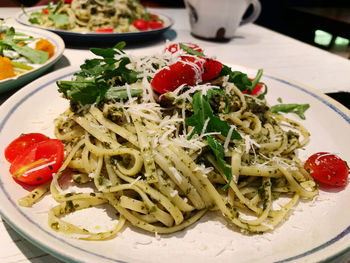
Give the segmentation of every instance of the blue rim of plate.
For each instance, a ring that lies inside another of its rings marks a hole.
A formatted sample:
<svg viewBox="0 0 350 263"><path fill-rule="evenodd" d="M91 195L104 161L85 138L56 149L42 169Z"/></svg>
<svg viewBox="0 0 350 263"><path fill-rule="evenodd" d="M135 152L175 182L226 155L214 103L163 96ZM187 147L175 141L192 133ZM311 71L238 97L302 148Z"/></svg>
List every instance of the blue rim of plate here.
<svg viewBox="0 0 350 263"><path fill-rule="evenodd" d="M171 18L165 15L151 11L165 21L165 26L161 28L144 31L135 32L113 33L105 33L83 32L74 32L66 30L53 29L31 24L26 17L28 16L22 11L16 15L16 21L24 25L35 28L41 29L48 30L55 33L68 40L83 41L89 40L90 41L111 41L132 40L145 39L153 37L159 35L167 30L173 26L174 22ZM26 9L26 12L30 14L31 12L41 10L43 7L32 7Z"/></svg>
<svg viewBox="0 0 350 263"><path fill-rule="evenodd" d="M81 251L101 258L102 259L108 260L119 263L125 263L125 261L121 261L117 259L111 258L98 253L92 252L72 244L48 231L35 222L20 209L16 203L10 196L5 188L0 176L0 188L10 202L20 214L36 227L48 235L73 248ZM328 107L339 115L350 125L350 116L331 103L333 99L325 95L323 96L328 98L326 99L319 95L290 81L268 74L264 74L263 78L268 78L292 87L313 97ZM14 228L17 232L34 244L57 258L62 259L68 262L84 262L80 260L75 259L70 256L60 254L60 252L38 241L33 237L28 235L7 218L4 212L0 210L0 214L10 226ZM0 134L13 113L21 104L39 91L59 80L73 75L75 71L71 71L68 73L64 73L37 87L24 97L17 101L17 103L13 105L4 118L0 123ZM279 260L274 262L277 263L290 262L294 260L301 259L311 255L339 241L350 233L350 224L349 226L329 240L318 246L294 256ZM348 247L326 258L322 260L328 262L342 255L350 250L350 245ZM67 71L67 69L63 69L60 71ZM52 72L57 74L59 72Z"/></svg>
<svg viewBox="0 0 350 263"><path fill-rule="evenodd" d="M23 73L14 77L8 78L0 81L0 93L1 93L17 88L21 83L25 84L32 80L31 75L40 75L39 71L46 71L58 61L63 55L65 47L64 41L57 35L51 32L46 32L48 31L38 28L31 28L26 26L9 24L9 25L4 24L5 27L14 27L16 31L30 35L36 35L46 39L53 43L57 50L58 54L55 53L53 57L52 57L46 62L38 67ZM1 89L5 86L7 87L11 84L11 87L4 90ZM28 79L28 81L23 82L24 77Z"/></svg>

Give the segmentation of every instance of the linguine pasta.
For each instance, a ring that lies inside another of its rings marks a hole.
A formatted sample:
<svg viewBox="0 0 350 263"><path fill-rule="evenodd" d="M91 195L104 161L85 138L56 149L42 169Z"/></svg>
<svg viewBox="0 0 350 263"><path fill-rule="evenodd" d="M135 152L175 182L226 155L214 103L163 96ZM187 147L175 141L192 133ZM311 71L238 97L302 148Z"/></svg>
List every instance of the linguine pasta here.
<svg viewBox="0 0 350 263"><path fill-rule="evenodd" d="M141 4L133 0L75 0L68 4L59 4L58 8L47 11L50 14L38 13L31 14L29 21L33 24L38 24L44 27L70 31L75 32L94 32L99 29L111 28L115 33L130 32L137 32L139 30L133 26L131 22L136 19L145 19L147 15L146 9Z"/></svg>
<svg viewBox="0 0 350 263"><path fill-rule="evenodd" d="M140 73L140 79L134 83L116 85L113 89L126 89L127 97L119 100L111 99L109 91L102 102L76 108L72 103L70 108L55 120L55 136L65 143L66 157L63 165L50 184L43 185L19 201L21 205L30 206L46 191L50 188L51 195L59 204L49 211L49 224L54 230L68 234L78 234L80 238L90 240L105 239L115 235L128 222L134 226L150 232L166 234L182 230L199 220L206 212L218 210L229 221L243 231L258 233L270 231L288 218L289 213L298 203L300 198L312 200L318 193L317 186L304 168L297 156L297 150L306 145L309 139L309 132L299 123L271 112L265 99L242 93L225 75L213 81L192 86L182 86L157 98L154 97L149 81L159 70L180 58L182 54L180 50L174 54L164 53L140 58L130 56L129 68ZM207 132L204 128L200 134L192 134L193 128L185 123L187 118L193 115L193 106L194 94L200 92L204 95L215 89L224 90L226 100L219 96L212 98L211 105L218 117L231 125L227 137L216 131ZM107 204L113 207L119 216L119 220L114 229L107 232L94 233L62 220L62 216L83 209L102 204ZM78 184L93 183L94 193L62 192L59 182L62 174L67 171L72 174L73 181ZM223 146L224 152L223 159L232 172L232 179L228 178L208 145L207 136L211 136ZM142 88L143 93L132 96L133 90ZM240 139L230 138L234 130L240 135ZM228 104L229 112L223 110ZM279 203L279 207L274 206L275 201Z"/></svg>

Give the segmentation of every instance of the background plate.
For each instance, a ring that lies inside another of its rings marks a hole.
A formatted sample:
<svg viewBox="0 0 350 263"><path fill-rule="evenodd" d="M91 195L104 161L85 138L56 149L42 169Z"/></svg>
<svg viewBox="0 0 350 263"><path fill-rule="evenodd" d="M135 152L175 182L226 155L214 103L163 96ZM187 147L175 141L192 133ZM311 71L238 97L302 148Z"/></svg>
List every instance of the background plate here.
<svg viewBox="0 0 350 263"><path fill-rule="evenodd" d="M68 102L59 96L55 82L62 79L69 79L78 68L65 68L42 77L19 91L0 107L0 143L1 147L0 166L0 212L4 219L17 231L39 247L59 258L71 262L221 262L258 262L316 262L337 257L349 250L350 242L350 210L347 205L350 198L350 187L334 190L321 189L319 196L313 201L300 201L288 219L271 232L260 235L244 235L235 228L229 225L222 215L210 212L198 222L184 231L159 237L128 225L118 236L112 239L100 242L76 240L60 235L50 229L47 223L47 211L53 203L49 195L31 208L24 208L17 205L17 200L28 192L13 181L8 172L9 165L2 154L6 145L22 132L40 132L53 136L53 119L68 107ZM299 152L299 156L303 160L312 153L322 151L338 153L344 160L350 161L350 147L346 139L350 133L350 111L328 97L295 82L271 75L265 74L262 79L269 87L267 99L271 105L277 104L277 100L280 96L284 103L309 103L311 107L306 111L306 120L302 121L292 114L288 114L289 117L300 121L311 133L311 139L305 150ZM233 65L234 69L247 72L249 76L255 76L256 71ZM88 220L95 220L97 214L84 217Z"/></svg>
<svg viewBox="0 0 350 263"><path fill-rule="evenodd" d="M49 30L59 35L66 41L70 44L85 43L87 42L92 43L116 43L120 41L129 41L146 40L151 39L158 36L168 29L173 25L173 20L166 16L152 11L152 9L148 9L148 11L159 16L164 22L163 28L144 31L137 32L117 33L105 33L83 32L72 32L67 30L63 30L53 29L31 24L28 20L28 15L22 12L19 12L16 17L17 22L35 28L39 28ZM26 8L25 10L27 14L37 11L41 12L43 6L37 6L39 7Z"/></svg>
<svg viewBox="0 0 350 263"><path fill-rule="evenodd" d="M2 80L0 80L0 93L2 93L10 90L24 85L43 74L60 59L65 49L65 45L61 37L55 34L45 30L18 25L13 25L9 24L8 27L14 26L16 32L21 32L35 37L48 39L55 47L55 54L45 63L41 65L41 66L14 77Z"/></svg>

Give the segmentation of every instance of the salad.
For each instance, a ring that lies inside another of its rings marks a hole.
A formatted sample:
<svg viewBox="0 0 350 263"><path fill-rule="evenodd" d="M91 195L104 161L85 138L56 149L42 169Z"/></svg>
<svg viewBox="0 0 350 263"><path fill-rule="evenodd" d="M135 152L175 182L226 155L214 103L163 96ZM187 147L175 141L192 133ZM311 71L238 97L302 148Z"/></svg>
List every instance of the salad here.
<svg viewBox="0 0 350 263"><path fill-rule="evenodd" d="M39 39L29 35L16 31L14 27L7 27L3 25L0 25L0 80L11 78L36 68L45 63L55 54L55 46L48 40L43 38Z"/></svg>

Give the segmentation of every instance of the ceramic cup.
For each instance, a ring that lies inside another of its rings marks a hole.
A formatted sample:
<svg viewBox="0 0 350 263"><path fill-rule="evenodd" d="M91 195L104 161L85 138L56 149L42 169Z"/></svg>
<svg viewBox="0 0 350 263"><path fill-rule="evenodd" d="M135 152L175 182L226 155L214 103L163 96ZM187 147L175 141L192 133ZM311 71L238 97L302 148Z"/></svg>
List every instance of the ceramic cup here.
<svg viewBox="0 0 350 263"><path fill-rule="evenodd" d="M258 17L261 11L261 6L259 0L184 0L185 4L190 16L191 32L193 35L201 38L213 40L226 40L233 37L237 28L242 25L254 22ZM244 14L250 5L253 5L253 10L249 17L243 19Z"/></svg>

